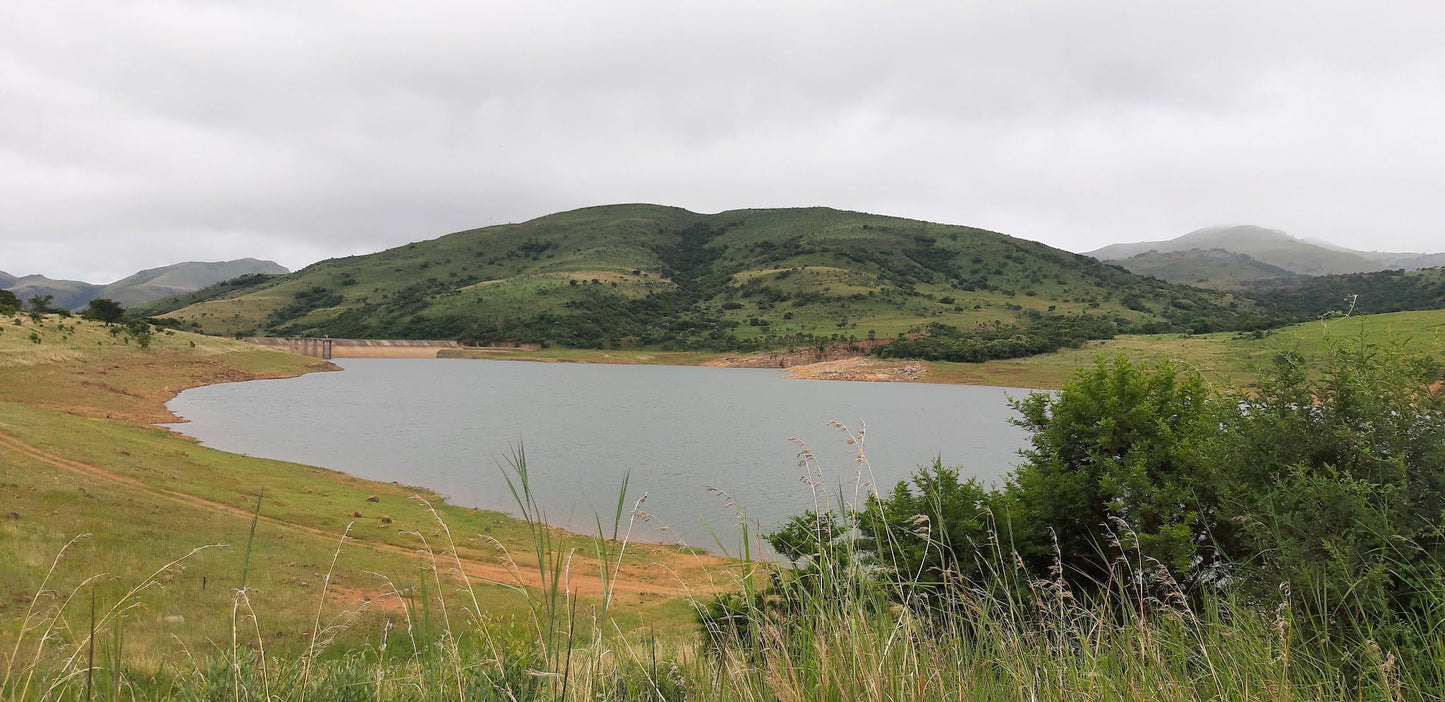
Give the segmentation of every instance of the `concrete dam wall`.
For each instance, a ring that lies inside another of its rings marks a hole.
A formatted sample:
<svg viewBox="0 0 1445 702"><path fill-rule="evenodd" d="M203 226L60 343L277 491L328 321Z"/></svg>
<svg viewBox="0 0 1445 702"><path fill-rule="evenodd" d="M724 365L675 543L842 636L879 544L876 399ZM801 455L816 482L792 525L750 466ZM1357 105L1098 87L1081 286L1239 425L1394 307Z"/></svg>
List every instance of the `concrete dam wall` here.
<svg viewBox="0 0 1445 702"><path fill-rule="evenodd" d="M243 341L267 347L285 350L324 359L335 358L435 358L442 349L461 349L461 344L451 340L397 340L316 338L302 337L246 337Z"/></svg>

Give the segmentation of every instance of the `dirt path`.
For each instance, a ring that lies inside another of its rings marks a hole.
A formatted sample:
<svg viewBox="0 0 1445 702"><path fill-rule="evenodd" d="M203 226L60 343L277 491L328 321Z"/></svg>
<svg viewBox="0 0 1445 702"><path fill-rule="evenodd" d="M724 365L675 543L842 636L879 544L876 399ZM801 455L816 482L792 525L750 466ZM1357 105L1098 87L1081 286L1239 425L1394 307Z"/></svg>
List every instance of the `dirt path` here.
<svg viewBox="0 0 1445 702"><path fill-rule="evenodd" d="M200 509L222 512L248 521L254 517L252 511L186 493L155 487L132 477L68 458L24 442L12 436L0 434L0 448L85 477L123 485L167 501ZM473 580L513 586L539 587L542 579L536 569L518 568L499 562L484 561L463 554L460 558L462 569ZM623 568L612 585L615 592L641 596L666 597L697 596L713 590L711 586L701 591L666 578L653 579L637 577L628 572L637 565ZM595 596L602 594L602 581L595 561L590 558L576 557L566 577L568 589L578 595ZM301 533L330 542L338 541L339 535L330 531L263 515L259 521L293 533ZM351 537L349 541L374 550L429 560L428 554L421 549ZM437 552L435 556L441 568L456 569L450 555ZM721 564L721 560L708 556L697 556L698 566ZM658 569L665 569L665 565L657 564Z"/></svg>

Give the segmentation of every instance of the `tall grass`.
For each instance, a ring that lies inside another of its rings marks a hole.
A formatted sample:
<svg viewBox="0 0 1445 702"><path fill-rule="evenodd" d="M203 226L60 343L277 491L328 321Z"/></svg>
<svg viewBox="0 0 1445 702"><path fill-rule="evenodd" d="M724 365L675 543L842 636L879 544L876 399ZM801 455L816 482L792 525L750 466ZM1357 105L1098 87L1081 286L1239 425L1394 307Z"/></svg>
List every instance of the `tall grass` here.
<svg viewBox="0 0 1445 702"><path fill-rule="evenodd" d="M1248 602L1227 593L1188 600L1119 524L1121 551L1112 578L1101 587L1073 588L1060 567L1046 573L1029 573L1008 547L1006 528L976 552L992 576L983 586L944 575L944 584L888 577L864 563L847 538L791 571L750 559L758 545L745 546L727 595L693 602L703 626L696 632L665 632L623 627L612 610L618 575L643 500L630 501L624 479L609 525L599 515L591 552L603 584L601 596L581 598L570 584L576 553L549 525L533 491L524 453L520 448L504 468L530 537L530 554L500 552L517 577L505 585L527 604L525 621L494 621L441 516L432 537L414 531L423 566L414 580L379 574L398 616L367 645L341 650L333 642L358 614L328 603L327 573L307 645L300 651L266 651L261 634L266 613L254 611L243 579L228 613L231 635L222 655L202 655L148 674L126 668L123 622L141 592L184 556L126 590L116 601L80 625L76 609L93 593L93 580L63 594L40 589L6 651L0 695L5 700L582 700L776 700L1426 700L1440 697L1422 681L1443 679L1445 656L1406 661L1367 640L1352 651L1366 675L1346 675L1312 638L1300 635L1287 591L1273 602ZM811 481L817 513L850 510L869 488L825 489L810 451L799 453ZM859 434L859 483L868 485ZM920 535L945 532L920 520ZM837 537L820 524L820 540ZM332 566L347 543L342 534Z"/></svg>

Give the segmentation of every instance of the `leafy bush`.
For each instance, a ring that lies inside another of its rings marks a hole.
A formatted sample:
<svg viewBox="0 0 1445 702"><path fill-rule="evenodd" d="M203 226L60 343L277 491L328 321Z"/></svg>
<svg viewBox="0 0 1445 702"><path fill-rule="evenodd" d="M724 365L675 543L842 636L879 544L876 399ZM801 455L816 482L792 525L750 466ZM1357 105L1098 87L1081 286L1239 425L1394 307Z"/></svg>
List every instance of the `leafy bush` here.
<svg viewBox="0 0 1445 702"><path fill-rule="evenodd" d="M1031 445L1000 495L1020 554L1035 567L1044 567L1058 557L1067 569L1100 579L1122 548L1113 519L1123 520L1139 537L1139 546L1184 578L1213 559L1198 562L1197 543L1211 531L1200 498L1208 494L1204 444L1217 433L1224 400L1206 388L1198 373L1185 371L1167 360L1143 368L1120 356L1077 372L1060 394L1036 393L1012 404L1021 417L1014 422L1032 433Z"/></svg>
<svg viewBox="0 0 1445 702"><path fill-rule="evenodd" d="M1058 394L1037 393L1014 403L1020 425L1033 434L1023 461L1000 488L989 489L936 462L888 491L838 515L804 514L773 535L774 547L796 563L842 561L895 585L890 590L900 602L920 604L972 588L1017 590L1018 581L999 581L1007 568L998 551L1034 572L1047 572L1081 597L1125 598L1124 606L1144 607L1175 594L1199 605L1236 595L1246 602L1277 602L1282 585L1300 634L1337 664L1363 675L1364 648L1384 646L1415 658L1441 657L1439 628L1445 620L1445 406L1438 368L1430 361L1359 342L1336 350L1313 373L1294 355L1281 355L1250 390L1230 393L1208 387L1197 372L1170 361L1141 366L1119 356L1079 370ZM1117 591L1120 564L1130 564L1134 584Z"/></svg>

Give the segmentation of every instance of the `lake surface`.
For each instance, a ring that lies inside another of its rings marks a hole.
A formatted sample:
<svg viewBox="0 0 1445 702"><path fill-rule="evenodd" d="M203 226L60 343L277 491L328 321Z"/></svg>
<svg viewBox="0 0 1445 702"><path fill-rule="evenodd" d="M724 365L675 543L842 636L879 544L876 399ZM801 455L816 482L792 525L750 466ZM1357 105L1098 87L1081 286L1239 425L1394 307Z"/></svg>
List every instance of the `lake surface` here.
<svg viewBox="0 0 1445 702"><path fill-rule="evenodd" d="M344 371L203 387L182 392L168 407L189 422L171 427L217 449L331 468L370 479L431 488L455 504L516 512L501 471L514 447L524 445L532 484L552 523L595 533L594 511L609 525L623 476L630 473L629 503L647 493L642 510L654 516L640 531L646 539L735 552L740 537L738 507L749 523L768 528L814 505L814 494L798 464L799 439L813 451L827 491L853 499L875 483L884 491L936 456L972 476L994 481L1016 464L1027 434L1009 423L1008 397L1022 398L1028 390L949 385L789 380L780 370L459 360L340 359ZM831 420L857 431L866 421L866 466L855 462L857 451Z"/></svg>

